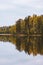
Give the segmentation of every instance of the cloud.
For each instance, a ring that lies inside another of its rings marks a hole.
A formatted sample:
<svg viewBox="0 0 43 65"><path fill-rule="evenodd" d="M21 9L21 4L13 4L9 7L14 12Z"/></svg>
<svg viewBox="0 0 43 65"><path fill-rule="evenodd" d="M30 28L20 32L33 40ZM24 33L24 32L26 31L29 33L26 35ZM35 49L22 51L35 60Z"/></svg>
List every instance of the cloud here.
<svg viewBox="0 0 43 65"><path fill-rule="evenodd" d="M0 0L0 10L10 10L15 8L15 6L13 5L11 0Z"/></svg>
<svg viewBox="0 0 43 65"><path fill-rule="evenodd" d="M22 7L23 9L23 6L26 10L26 8L29 9L29 8L32 9L30 8L35 9L37 10L38 8L40 10L41 9L42 11L43 5L43 0L6 0L8 1L4 0L0 0L0 10L6 10L13 9L11 10L18 9L20 7L21 8Z"/></svg>
<svg viewBox="0 0 43 65"><path fill-rule="evenodd" d="M14 5L12 5L0 4L0 10L7 10L15 8L12 6Z"/></svg>
<svg viewBox="0 0 43 65"><path fill-rule="evenodd" d="M37 8L42 9L43 7L43 1L41 0L17 0L13 1L15 0L11 1L14 3L12 4L15 4L20 7L20 6L29 7L37 9Z"/></svg>

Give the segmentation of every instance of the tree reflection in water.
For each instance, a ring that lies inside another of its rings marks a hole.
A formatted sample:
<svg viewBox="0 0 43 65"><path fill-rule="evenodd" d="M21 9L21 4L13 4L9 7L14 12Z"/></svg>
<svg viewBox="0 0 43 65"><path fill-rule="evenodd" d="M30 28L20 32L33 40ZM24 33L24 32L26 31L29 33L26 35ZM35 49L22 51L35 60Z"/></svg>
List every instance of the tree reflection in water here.
<svg viewBox="0 0 43 65"><path fill-rule="evenodd" d="M25 37L20 37L8 36L0 36L0 41L7 42L7 41L13 43L16 47L17 50L21 51L25 51L26 54L27 52L30 56L30 54L37 55L38 54L43 55L43 37L38 36L40 37L31 36L29 37L30 36L27 37L23 36Z"/></svg>

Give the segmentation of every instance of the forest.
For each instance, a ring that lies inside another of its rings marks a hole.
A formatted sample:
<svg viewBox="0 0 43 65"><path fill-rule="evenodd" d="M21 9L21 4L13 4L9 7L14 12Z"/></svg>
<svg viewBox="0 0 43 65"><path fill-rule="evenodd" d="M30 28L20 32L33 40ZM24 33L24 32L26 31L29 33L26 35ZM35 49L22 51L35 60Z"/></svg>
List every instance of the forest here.
<svg viewBox="0 0 43 65"><path fill-rule="evenodd" d="M29 16L24 18L25 19L20 19L15 22L17 23L11 26L6 27L8 26L6 26L0 27L0 34L13 34L13 35L17 34L20 35L18 34L31 35L39 35L40 36L41 35L42 37L43 33L43 15L41 15L39 16L34 14L33 16Z"/></svg>

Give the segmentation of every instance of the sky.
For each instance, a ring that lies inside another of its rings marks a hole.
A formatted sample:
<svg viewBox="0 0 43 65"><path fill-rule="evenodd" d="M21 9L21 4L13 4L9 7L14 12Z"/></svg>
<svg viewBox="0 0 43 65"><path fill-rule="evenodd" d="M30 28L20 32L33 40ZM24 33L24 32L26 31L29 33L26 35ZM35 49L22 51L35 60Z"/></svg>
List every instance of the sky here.
<svg viewBox="0 0 43 65"><path fill-rule="evenodd" d="M22 18L26 18L25 17L30 15L32 16L33 14L42 15L43 15L43 0L0 0L0 26L5 26L14 25L18 19Z"/></svg>

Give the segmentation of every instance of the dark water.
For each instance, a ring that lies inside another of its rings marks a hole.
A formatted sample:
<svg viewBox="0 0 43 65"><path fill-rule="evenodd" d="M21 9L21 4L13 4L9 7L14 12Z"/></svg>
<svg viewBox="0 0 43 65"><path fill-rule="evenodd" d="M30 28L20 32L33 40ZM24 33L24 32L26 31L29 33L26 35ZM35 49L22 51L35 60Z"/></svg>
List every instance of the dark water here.
<svg viewBox="0 0 43 65"><path fill-rule="evenodd" d="M28 37L30 36L26 37L21 37L7 36L8 37L4 36L0 36L0 65L43 65L43 37L38 36L40 37L36 37L34 36L35 37L32 36Z"/></svg>

